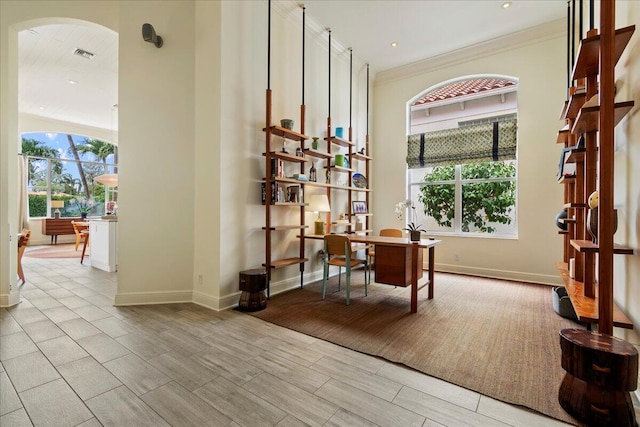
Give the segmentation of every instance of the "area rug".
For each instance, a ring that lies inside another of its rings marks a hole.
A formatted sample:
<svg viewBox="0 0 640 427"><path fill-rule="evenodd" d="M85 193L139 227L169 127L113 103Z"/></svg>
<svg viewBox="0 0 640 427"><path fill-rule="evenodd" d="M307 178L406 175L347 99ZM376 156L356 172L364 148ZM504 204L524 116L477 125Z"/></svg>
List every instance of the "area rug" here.
<svg viewBox="0 0 640 427"><path fill-rule="evenodd" d="M83 244L81 243L78 247L77 252L74 248L76 244L67 244L47 245L30 248L28 246L23 256L25 257L38 258L80 258L82 254L82 250ZM89 248L88 246L85 255L86 257L89 253Z"/></svg>
<svg viewBox="0 0 640 427"><path fill-rule="evenodd" d="M365 297L362 274L355 274L352 278L351 305L345 306L344 281L341 292L337 292L337 281L332 278L326 301L321 300L321 282L271 297L265 309L251 314L264 320L294 330L364 353L381 357L393 362L400 363L429 375L511 404L520 405L569 423L578 424L558 403L558 391L565 372L561 366L561 353L558 334L561 329L583 326L559 316L553 311L551 288L546 286L441 273L436 273L435 299L428 300L426 288L419 293L418 313L410 313L410 289L372 283Z"/></svg>

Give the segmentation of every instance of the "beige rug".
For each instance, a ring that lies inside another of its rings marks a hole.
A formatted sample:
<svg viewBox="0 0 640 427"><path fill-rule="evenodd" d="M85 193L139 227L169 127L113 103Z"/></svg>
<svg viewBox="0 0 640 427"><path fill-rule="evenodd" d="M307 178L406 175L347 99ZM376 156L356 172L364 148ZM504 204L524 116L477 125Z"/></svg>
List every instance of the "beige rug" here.
<svg viewBox="0 0 640 427"><path fill-rule="evenodd" d="M270 322L361 352L382 357L505 402L523 406L566 422L578 423L560 407L557 399L559 387L565 372L561 366L561 353L558 334L561 329L582 326L559 316L552 309L551 287L441 273L436 273L435 299L427 300L427 288L419 293L418 314L409 313L410 290L379 284L370 285L368 297L364 296L362 273L354 274L350 307L344 304L344 277L342 292L337 293L337 281L332 278L328 300L321 301L321 282L272 297L264 310L250 314Z"/></svg>
<svg viewBox="0 0 640 427"><path fill-rule="evenodd" d="M24 257L39 258L80 258L82 253L83 243L79 244L77 252L74 248L76 244L65 244L49 245L29 247L25 250ZM89 255L89 247L88 245L85 255L85 257Z"/></svg>

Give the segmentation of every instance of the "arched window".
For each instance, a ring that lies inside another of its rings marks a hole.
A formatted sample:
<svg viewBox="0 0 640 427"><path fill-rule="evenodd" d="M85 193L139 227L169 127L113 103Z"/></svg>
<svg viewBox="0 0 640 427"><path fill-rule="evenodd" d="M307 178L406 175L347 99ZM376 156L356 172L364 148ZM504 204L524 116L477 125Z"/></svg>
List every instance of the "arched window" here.
<svg viewBox="0 0 640 427"><path fill-rule="evenodd" d="M407 159L408 193L419 215L418 222L426 225L429 232L463 235L517 237L516 207L517 189L517 79L500 76L479 77L473 76L446 82L431 88L409 102L409 135L407 139Z"/></svg>

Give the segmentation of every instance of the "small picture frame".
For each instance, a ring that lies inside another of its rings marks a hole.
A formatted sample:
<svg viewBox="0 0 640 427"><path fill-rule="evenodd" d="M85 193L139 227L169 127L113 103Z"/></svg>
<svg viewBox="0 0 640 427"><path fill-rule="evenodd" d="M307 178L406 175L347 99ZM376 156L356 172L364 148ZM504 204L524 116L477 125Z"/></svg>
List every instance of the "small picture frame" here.
<svg viewBox="0 0 640 427"><path fill-rule="evenodd" d="M355 214L364 214L368 213L368 210L366 201L352 201L352 206L354 215Z"/></svg>
<svg viewBox="0 0 640 427"><path fill-rule="evenodd" d="M562 150L560 154L560 158L558 168L558 172L557 179L559 180L564 177L575 176L576 171L576 167L575 163L566 163L568 159L572 152L576 147L570 146L572 147L567 147Z"/></svg>

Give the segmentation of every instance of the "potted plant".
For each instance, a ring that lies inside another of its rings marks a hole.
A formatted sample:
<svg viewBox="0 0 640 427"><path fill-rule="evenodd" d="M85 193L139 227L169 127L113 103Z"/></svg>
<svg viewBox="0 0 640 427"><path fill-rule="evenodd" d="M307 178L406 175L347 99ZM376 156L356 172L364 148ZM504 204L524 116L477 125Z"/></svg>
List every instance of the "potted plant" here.
<svg viewBox="0 0 640 427"><path fill-rule="evenodd" d="M404 211L408 208L412 210L414 221L407 224L407 228L402 229L410 232L410 241L420 241L422 232L426 232L426 230L422 228L422 224L417 224L417 213L416 208L411 200L408 199L401 202L397 203L395 208L396 214L400 220L403 218Z"/></svg>
<svg viewBox="0 0 640 427"><path fill-rule="evenodd" d="M92 199L79 198L77 199L71 199L69 202L74 205L77 211L81 218L85 219L92 209L96 202Z"/></svg>

